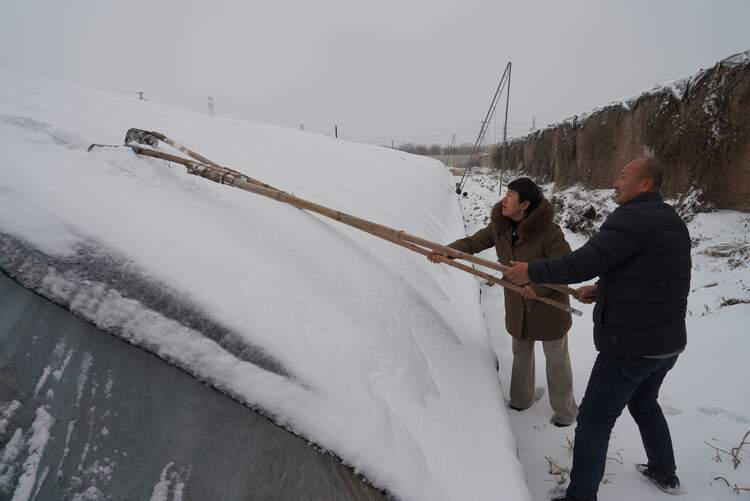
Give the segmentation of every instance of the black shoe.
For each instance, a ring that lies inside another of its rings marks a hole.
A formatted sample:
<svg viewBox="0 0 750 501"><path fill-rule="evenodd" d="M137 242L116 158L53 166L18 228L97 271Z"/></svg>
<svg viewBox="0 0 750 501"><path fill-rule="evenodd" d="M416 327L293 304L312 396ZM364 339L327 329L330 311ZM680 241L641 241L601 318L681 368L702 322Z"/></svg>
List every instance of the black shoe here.
<svg viewBox="0 0 750 501"><path fill-rule="evenodd" d="M510 404L508 406L509 408L518 412L522 412L523 411L527 409L525 408L519 408L514 406Z"/></svg>
<svg viewBox="0 0 750 501"><path fill-rule="evenodd" d="M566 496L562 496L560 497L556 497L551 499L551 501L574 501L573 498L570 498Z"/></svg>
<svg viewBox="0 0 750 501"><path fill-rule="evenodd" d="M645 464L636 464L635 467L637 471L643 475L643 477L653 484L662 491L666 493L675 495L681 493L681 488L679 479L675 474L671 474L659 472L652 470Z"/></svg>

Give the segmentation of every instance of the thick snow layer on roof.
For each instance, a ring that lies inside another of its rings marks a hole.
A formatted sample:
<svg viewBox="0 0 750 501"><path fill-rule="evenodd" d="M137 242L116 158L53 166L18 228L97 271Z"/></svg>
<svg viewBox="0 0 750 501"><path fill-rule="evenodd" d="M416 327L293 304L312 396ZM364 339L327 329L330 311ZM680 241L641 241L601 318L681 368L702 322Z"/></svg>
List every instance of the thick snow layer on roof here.
<svg viewBox="0 0 750 501"><path fill-rule="evenodd" d="M466 233L448 172L433 159L267 125L200 115L126 97L0 71L0 266L24 283L105 329L153 352L247 404L260 409L285 426L335 453L377 485L405 500L528 499L480 307L478 283L469 276L342 225L280 203L186 174L182 167L138 156L127 148L85 150L90 143L121 144L128 127L161 131L217 162L317 203L438 241L450 241Z"/></svg>

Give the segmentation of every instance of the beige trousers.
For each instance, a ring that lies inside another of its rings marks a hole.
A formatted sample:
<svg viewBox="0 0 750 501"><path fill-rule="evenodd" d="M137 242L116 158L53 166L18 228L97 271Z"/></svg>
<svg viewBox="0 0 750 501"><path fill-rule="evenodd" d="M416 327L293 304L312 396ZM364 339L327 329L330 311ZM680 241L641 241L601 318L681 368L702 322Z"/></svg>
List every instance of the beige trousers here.
<svg viewBox="0 0 750 501"><path fill-rule="evenodd" d="M563 424L571 424L575 422L578 412L578 408L574 400L572 378L572 372L566 334L561 340L542 341L546 362L546 374L550 403L554 413L553 421ZM534 404L535 382L535 372L534 341L513 339L512 345L513 359L510 390L510 405L517 408L524 409Z"/></svg>

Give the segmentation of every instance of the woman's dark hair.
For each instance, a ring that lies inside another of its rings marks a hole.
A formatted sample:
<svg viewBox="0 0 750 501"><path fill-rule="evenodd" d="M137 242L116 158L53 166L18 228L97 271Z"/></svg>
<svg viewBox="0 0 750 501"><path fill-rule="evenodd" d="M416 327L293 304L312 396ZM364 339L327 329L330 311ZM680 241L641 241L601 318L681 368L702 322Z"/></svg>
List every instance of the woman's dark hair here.
<svg viewBox="0 0 750 501"><path fill-rule="evenodd" d="M528 209L526 210L527 214L536 209L544 198L541 188L530 179L527 177L522 177L514 180L507 185L508 190L511 190L517 193L521 203L528 201L529 203Z"/></svg>

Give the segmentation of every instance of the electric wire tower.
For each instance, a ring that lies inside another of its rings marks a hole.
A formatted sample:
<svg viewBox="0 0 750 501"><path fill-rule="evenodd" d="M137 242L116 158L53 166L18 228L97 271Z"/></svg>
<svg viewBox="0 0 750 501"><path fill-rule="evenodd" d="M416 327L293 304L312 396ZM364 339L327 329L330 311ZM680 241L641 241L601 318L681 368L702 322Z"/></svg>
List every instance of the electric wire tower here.
<svg viewBox="0 0 750 501"><path fill-rule="evenodd" d="M482 123L479 133L463 174L460 180L456 185L456 194L461 195L468 175L481 148L486 134L502 95L505 90L506 94L505 115L503 130L503 143L507 143L507 124L509 101L512 62L508 62L503 73L493 98L486 115Z"/></svg>

